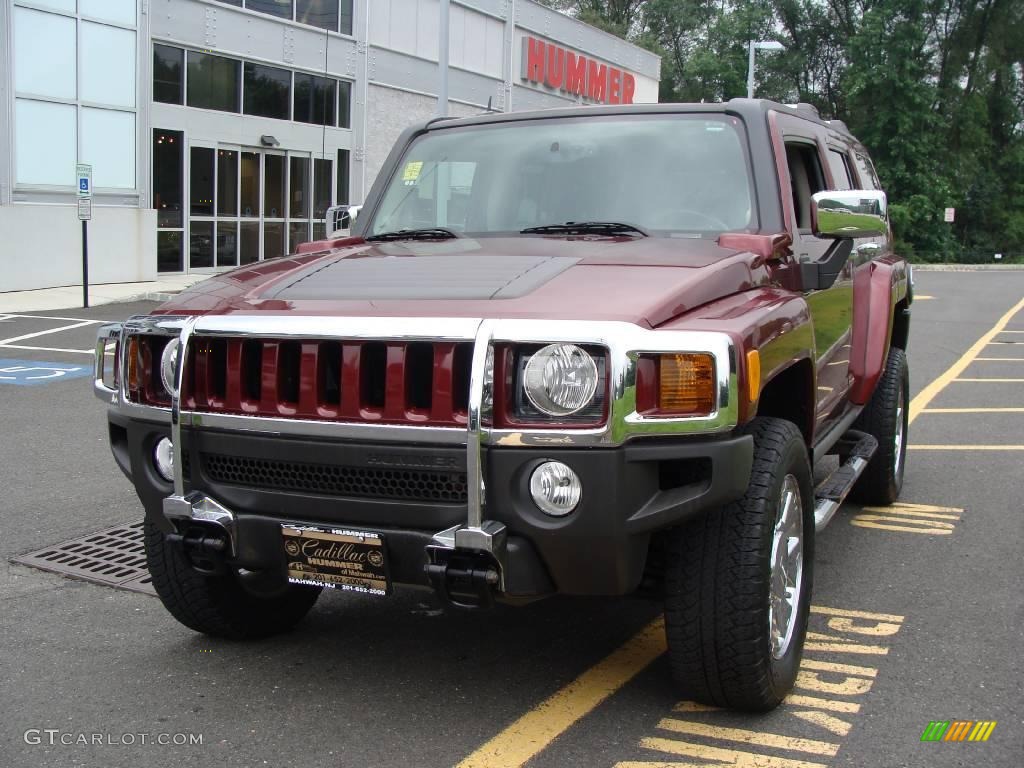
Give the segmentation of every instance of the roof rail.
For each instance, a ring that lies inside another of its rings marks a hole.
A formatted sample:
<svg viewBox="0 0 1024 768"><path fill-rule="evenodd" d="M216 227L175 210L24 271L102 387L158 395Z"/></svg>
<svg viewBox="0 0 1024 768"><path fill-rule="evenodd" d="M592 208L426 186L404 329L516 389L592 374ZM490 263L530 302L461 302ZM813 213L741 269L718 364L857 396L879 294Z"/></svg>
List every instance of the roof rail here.
<svg viewBox="0 0 1024 768"><path fill-rule="evenodd" d="M850 130L843 120L836 119L824 121L831 127L841 132L849 134Z"/></svg>
<svg viewBox="0 0 1024 768"><path fill-rule="evenodd" d="M816 118L820 119L820 114L816 106L810 103L804 102L800 102L795 104L786 104L785 106L798 112L802 112Z"/></svg>

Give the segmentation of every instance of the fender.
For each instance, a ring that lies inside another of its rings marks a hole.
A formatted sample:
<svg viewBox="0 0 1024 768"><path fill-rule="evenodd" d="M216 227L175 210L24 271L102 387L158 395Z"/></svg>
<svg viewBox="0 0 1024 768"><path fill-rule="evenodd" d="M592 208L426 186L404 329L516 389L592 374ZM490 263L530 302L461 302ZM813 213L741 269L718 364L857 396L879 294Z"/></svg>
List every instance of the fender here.
<svg viewBox="0 0 1024 768"><path fill-rule="evenodd" d="M854 321L850 368L853 381L850 392L850 401L858 405L866 404L873 392L885 365L891 341L894 306L908 295L906 268L904 264L885 260L871 261L856 273L854 280Z"/></svg>
<svg viewBox="0 0 1024 768"><path fill-rule="evenodd" d="M749 379L747 352L757 350L760 356L760 391L786 370L803 360L810 362L811 377L810 392L814 393L814 337L810 311L803 296L779 288L761 288L733 295L701 306L658 327L659 329L716 331L730 334L737 351L737 362L741 393L739 419L742 424L754 417L759 398L749 399L746 383ZM813 423L806 427L813 432Z"/></svg>

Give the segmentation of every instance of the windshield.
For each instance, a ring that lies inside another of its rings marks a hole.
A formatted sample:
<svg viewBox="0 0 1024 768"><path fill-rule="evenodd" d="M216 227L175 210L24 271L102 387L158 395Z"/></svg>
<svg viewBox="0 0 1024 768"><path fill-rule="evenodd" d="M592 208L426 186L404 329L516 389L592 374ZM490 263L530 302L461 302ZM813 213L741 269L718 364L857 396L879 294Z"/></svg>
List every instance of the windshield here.
<svg viewBox="0 0 1024 768"><path fill-rule="evenodd" d="M400 163L365 234L369 235L440 227L459 234L480 235L515 232L534 227L571 222L616 222L634 225L653 235L700 235L747 229L754 225L751 185L739 120L723 115L681 115L671 114L534 120L504 124L431 131L415 140Z"/></svg>

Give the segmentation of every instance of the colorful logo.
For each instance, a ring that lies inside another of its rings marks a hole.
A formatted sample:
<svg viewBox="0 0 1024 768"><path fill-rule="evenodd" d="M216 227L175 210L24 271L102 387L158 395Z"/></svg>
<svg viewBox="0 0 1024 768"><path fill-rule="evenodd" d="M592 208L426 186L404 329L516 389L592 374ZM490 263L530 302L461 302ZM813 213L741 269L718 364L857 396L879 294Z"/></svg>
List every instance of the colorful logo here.
<svg viewBox="0 0 1024 768"><path fill-rule="evenodd" d="M981 742L988 740L998 721L930 721L921 736L921 742L935 742L939 741L956 742L968 741Z"/></svg>

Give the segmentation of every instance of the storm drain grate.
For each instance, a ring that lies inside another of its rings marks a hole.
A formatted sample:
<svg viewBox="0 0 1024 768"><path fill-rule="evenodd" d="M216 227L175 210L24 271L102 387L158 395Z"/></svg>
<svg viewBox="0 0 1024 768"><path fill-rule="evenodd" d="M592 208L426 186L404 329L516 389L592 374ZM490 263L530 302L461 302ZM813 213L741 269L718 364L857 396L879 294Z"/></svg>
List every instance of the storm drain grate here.
<svg viewBox="0 0 1024 768"><path fill-rule="evenodd" d="M151 595L155 594L146 564L143 542L143 522L120 525L13 558L12 562L112 587Z"/></svg>

